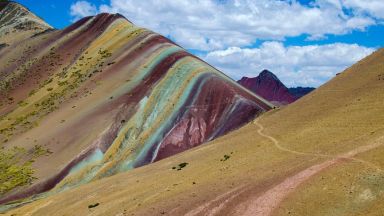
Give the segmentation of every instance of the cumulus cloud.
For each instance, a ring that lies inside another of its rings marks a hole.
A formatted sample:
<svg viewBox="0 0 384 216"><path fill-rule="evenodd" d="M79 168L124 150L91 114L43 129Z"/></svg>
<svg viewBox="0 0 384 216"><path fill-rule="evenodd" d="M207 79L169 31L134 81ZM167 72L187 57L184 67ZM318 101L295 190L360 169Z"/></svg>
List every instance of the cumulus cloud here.
<svg viewBox="0 0 384 216"><path fill-rule="evenodd" d="M344 3L345 6L349 8L351 8L360 13L365 13L370 15L379 19L384 19L384 1L382 0L345 0Z"/></svg>
<svg viewBox="0 0 384 216"><path fill-rule="evenodd" d="M317 87L338 73L374 51L375 50L354 44L346 44L340 43L325 45L299 46L292 46L286 47L280 42L265 42L258 48L247 48L231 47L223 50L213 51L201 57L229 75L236 80L240 79L243 76L256 77L260 71L264 69L268 69L275 73L283 82L289 86L312 86Z"/></svg>
<svg viewBox="0 0 384 216"><path fill-rule="evenodd" d="M247 46L259 39L266 40L282 40L286 37L308 34L310 39L320 39L329 34L344 34L354 30L363 30L368 26L375 24L378 18L383 18L382 8L384 4L381 0L317 0L308 5L303 5L294 0L283 1L279 0L227 0L223 1L215 0L185 0L181 1L167 0L148 0L144 1L130 0L110 0L110 4L103 4L98 8L98 12L120 13L136 24L153 30L171 38L187 49L209 50L222 49L231 46ZM84 1L78 1L71 8L71 14L76 17L92 14L95 9L93 5ZM347 14L344 9L352 9Z"/></svg>
<svg viewBox="0 0 384 216"><path fill-rule="evenodd" d="M370 26L384 23L384 0L312 0L308 5L301 4L296 0L184 0L180 1L170 0L111 0L97 8L90 3L83 0L77 2L71 6L71 14L74 18L78 18L100 12L118 13L122 14L135 24L152 30L166 36L187 49L196 50L200 53L208 53L200 56L235 79L239 78L243 75L256 76L259 71L265 68L275 71L280 78L290 86L317 86L326 81L340 71L371 52L372 49L356 45L338 44L333 44L318 46L295 46L285 47L282 42L285 38L306 35L306 40L321 40L330 35L343 35L355 30L363 31ZM276 42L264 42L260 47L251 49L244 47L252 47L259 40Z"/></svg>
<svg viewBox="0 0 384 216"><path fill-rule="evenodd" d="M71 5L70 10L70 14L73 18L74 21L84 17L93 15L97 13L98 12L96 6L86 1L78 1Z"/></svg>

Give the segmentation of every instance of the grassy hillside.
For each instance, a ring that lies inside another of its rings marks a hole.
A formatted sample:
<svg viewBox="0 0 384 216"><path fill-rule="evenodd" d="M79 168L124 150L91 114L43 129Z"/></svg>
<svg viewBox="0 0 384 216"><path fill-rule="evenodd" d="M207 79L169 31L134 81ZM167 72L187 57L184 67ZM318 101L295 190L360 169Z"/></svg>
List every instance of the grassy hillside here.
<svg viewBox="0 0 384 216"><path fill-rule="evenodd" d="M323 86L296 102L282 109L270 111L255 121L238 130L207 144L153 164L90 183L69 191L30 203L7 213L19 215L71 215L74 211L79 215L180 215L324 215L383 215L384 209L384 156L384 93L384 50L381 49L348 69Z"/></svg>

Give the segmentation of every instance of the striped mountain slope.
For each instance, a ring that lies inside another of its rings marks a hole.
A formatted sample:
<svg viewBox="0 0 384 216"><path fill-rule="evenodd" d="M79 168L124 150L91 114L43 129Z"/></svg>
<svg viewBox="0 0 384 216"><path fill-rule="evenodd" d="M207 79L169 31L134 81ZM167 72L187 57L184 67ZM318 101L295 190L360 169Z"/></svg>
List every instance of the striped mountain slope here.
<svg viewBox="0 0 384 216"><path fill-rule="evenodd" d="M12 45L0 49L0 140L6 149L17 146L29 152L38 147L45 149L49 154L34 159L32 164L34 180L26 184L21 184L1 196L0 203L5 203L44 192L53 193L156 161L199 145L222 135L245 124L263 112L273 108L270 103L244 88L217 70L164 37L146 29L135 26L119 14L100 14L93 17L87 17L62 30L46 31Z"/></svg>
<svg viewBox="0 0 384 216"><path fill-rule="evenodd" d="M156 215L204 215L223 216L227 215L266 216L308 215L313 216L343 216L347 215L372 216L384 215L384 117L383 113L384 101L384 49L380 49L341 73L328 82L297 101L284 107L270 111L241 128L216 139L209 144L200 146L146 166L99 180L38 200L8 211L5 215L59 216L66 215L81 215L104 216L129 215L151 216Z"/></svg>
<svg viewBox="0 0 384 216"><path fill-rule="evenodd" d="M8 46L16 42L21 40L26 39L36 34L53 29L50 25L43 21L43 20L32 13L26 8L21 5L14 2L5 1L1 1L0 4L0 50L2 46Z"/></svg>

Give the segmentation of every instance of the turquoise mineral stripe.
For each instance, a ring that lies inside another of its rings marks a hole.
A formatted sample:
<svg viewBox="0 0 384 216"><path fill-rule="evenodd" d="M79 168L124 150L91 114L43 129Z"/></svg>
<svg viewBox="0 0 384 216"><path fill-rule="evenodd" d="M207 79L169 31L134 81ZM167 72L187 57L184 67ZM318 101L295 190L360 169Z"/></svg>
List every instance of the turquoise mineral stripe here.
<svg viewBox="0 0 384 216"><path fill-rule="evenodd" d="M154 68L167 57L172 54L182 50L184 50L179 47L175 46L170 46L172 47L166 47L162 52L161 50L159 55L158 52L153 52L156 54L152 55L151 54L151 59L147 64L143 64L143 65L147 65L147 67L141 67L143 68L139 71L138 76L134 76L131 81L126 84L128 85L123 85L119 88L113 92L113 95L120 96L130 91L135 87L140 84L145 77L147 77Z"/></svg>
<svg viewBox="0 0 384 216"><path fill-rule="evenodd" d="M204 75L209 75L205 77L204 77L202 81L199 82L199 85L197 90L191 94L192 93L191 91L187 91L189 95L194 96L190 104L194 104L198 97L196 96L200 95L201 89L204 85L204 84L207 80L208 77L213 76L207 72L201 72L200 76L196 77L194 81L192 86L190 86L190 90L193 88L197 80L198 81ZM161 142L159 142L152 157L151 161L152 163L155 159L157 155L160 148L160 146ZM173 122L169 121L167 125L164 126L171 126L169 125ZM180 111L178 110L182 107L178 106L179 109L175 109L175 111ZM180 106L184 105L185 102Z"/></svg>
<svg viewBox="0 0 384 216"><path fill-rule="evenodd" d="M139 107L135 115L128 121L136 123L134 127L127 130L124 127L121 131L123 132L126 131L125 138L120 145L120 149L124 149L134 142L137 142L136 138L140 135L140 128L138 124L139 124L144 121L143 117L144 116L140 114L143 113L144 110L147 104L148 98L149 97L144 97L139 103ZM123 154L125 153L123 152L122 152ZM129 125L131 124L126 124Z"/></svg>
<svg viewBox="0 0 384 216"><path fill-rule="evenodd" d="M162 113L166 108L166 107L173 106L171 114L165 118L163 115L164 120L156 130L155 132L151 133L151 136L145 142L140 152L133 160L134 163L138 162L144 159L148 152L153 146L154 144L159 142L166 131L165 130L169 128L174 121L178 114L178 112L188 99L193 87L201 76L207 72L204 71L200 72L189 81L183 92L178 100L176 104L169 104L167 98L179 92L185 84L185 80L181 80L180 77L188 77L188 73L190 73L194 71L205 67L205 66L196 61L192 61L182 64L176 69L177 73L172 76L167 76L160 85L155 87L155 93L149 96L157 99L155 100L158 101L152 109L151 114L146 120L144 126L144 130L150 127L154 122ZM122 169L124 170L129 167L130 169L133 165L132 164Z"/></svg>
<svg viewBox="0 0 384 216"><path fill-rule="evenodd" d="M94 178L101 167L101 165L99 164L89 164L91 169L87 170L88 172L83 175L80 175L80 178L76 179L78 181L70 181L65 183L65 184L50 191L48 193L50 192L55 193L71 189L80 185L88 183ZM69 177L71 176L66 176Z"/></svg>
<svg viewBox="0 0 384 216"><path fill-rule="evenodd" d="M84 184L89 182L93 179L97 172L100 167L100 163L102 160L104 156L103 152L99 149L96 149L92 154L85 159L80 162L74 167L73 167L68 175L63 179L65 182L65 179L69 179L73 176L79 175L76 177L82 177L79 179L75 179L78 181L71 181L67 182L63 185L59 185L61 186L56 188L46 193L52 193L52 194L70 189L79 185ZM80 176L81 172L86 168L88 172L81 175Z"/></svg>
<svg viewBox="0 0 384 216"><path fill-rule="evenodd" d="M121 87L116 91L112 94L118 96L124 94L132 89L141 82L145 77L149 75L152 70L163 60L168 56L172 54L182 50L180 47L172 46L166 48L160 52L160 54L156 53L156 55L151 55L154 57L146 64L149 66L143 68L138 74L139 76L134 77L131 83L135 84L137 85L125 85ZM137 131L138 127L135 127L128 130L126 136L129 139L131 139L138 136L136 135L141 133ZM117 158L123 153L125 148L126 148L128 143L124 140L121 144L119 148L121 149L115 157ZM128 121L139 122L143 122L143 116L136 114ZM146 102L147 98L144 97L139 104L139 109L136 113L141 113L140 109L144 109ZM93 178L96 173L92 172L92 178ZM109 172L114 173L114 169ZM88 175L85 179L89 179ZM123 129L122 129L122 131L127 131ZM82 167L85 168L87 167Z"/></svg>
<svg viewBox="0 0 384 216"><path fill-rule="evenodd" d="M69 176L80 171L84 168L90 165L96 164L101 162L103 158L104 154L103 153L100 149L96 149L93 153L86 158L84 159L73 167L70 171L69 174Z"/></svg>
<svg viewBox="0 0 384 216"><path fill-rule="evenodd" d="M127 144L123 145L138 146L138 138L140 138L141 132L138 131L144 131L151 128L158 116L164 109L168 104L169 100L163 97L168 97L173 94L178 92L180 85L176 85L184 80L179 79L175 80L173 79L178 75L174 74L170 77L169 72L168 72L167 76L163 79L159 85L157 85L150 96L151 99L163 103L154 103L155 105L154 107L140 106L141 107L136 114L139 118L133 118L135 127L127 133L131 133L125 137L129 138L123 141ZM121 158L126 161L123 166L125 171L127 169L133 168L132 159L135 155L131 155L127 158ZM141 104L145 103L146 104L149 99L145 98L139 103ZM173 71L180 70L176 62ZM121 131L127 131L126 129ZM185 67L189 65L184 65ZM147 110L147 112L144 111Z"/></svg>

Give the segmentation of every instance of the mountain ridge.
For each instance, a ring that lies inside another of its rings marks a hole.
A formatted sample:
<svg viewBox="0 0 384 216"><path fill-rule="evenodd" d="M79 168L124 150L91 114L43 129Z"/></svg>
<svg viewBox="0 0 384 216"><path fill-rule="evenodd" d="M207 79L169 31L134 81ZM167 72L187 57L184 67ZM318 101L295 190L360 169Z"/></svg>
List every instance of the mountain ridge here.
<svg viewBox="0 0 384 216"><path fill-rule="evenodd" d="M186 51L168 39L149 30L135 26L119 14L101 14L81 19L63 30L48 31L25 38L0 50L0 74L5 75L0 78L0 97L1 101L0 138L6 148L16 146L28 152L35 148L44 148L49 154L35 159L31 163L36 179L30 184L15 187L0 198L1 204L35 195L35 198L77 187L82 184L151 163L191 148L218 137L247 123L257 116L273 107L269 102L247 90L214 68Z"/></svg>
<svg viewBox="0 0 384 216"><path fill-rule="evenodd" d="M275 74L270 71L265 69L265 70L261 71L257 77L250 78L248 77L243 77L239 80L237 82L248 89L257 94L260 95L277 106L290 104L314 90L316 88L308 87L293 87L289 88L285 86Z"/></svg>
<svg viewBox="0 0 384 216"><path fill-rule="evenodd" d="M293 102L297 99L289 92L289 89L280 81L276 75L271 72L267 70L263 70L257 77L252 78L244 77L237 81L240 84L249 89L253 92L259 95L272 102L276 105L285 105Z"/></svg>
<svg viewBox="0 0 384 216"><path fill-rule="evenodd" d="M0 44L11 44L21 40L26 39L36 34L49 30L53 30L53 28L39 17L29 11L27 8L16 2L10 1L2 1L0 4L0 9L1 13L0 18Z"/></svg>

